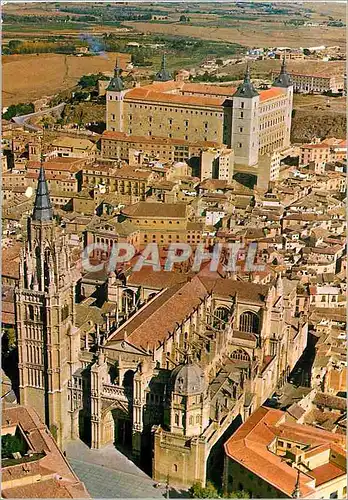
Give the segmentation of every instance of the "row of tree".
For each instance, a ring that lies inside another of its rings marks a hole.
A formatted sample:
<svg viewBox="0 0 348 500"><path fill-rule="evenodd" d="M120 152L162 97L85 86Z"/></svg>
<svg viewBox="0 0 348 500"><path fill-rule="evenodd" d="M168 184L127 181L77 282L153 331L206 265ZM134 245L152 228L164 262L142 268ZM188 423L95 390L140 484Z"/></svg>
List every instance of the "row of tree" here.
<svg viewBox="0 0 348 500"><path fill-rule="evenodd" d="M66 43L59 42L41 41L34 42L28 41L24 42L19 40L10 40L7 45L7 47L3 47L3 54L24 54L47 53L52 53L71 54L76 51L76 45L73 43L64 42Z"/></svg>

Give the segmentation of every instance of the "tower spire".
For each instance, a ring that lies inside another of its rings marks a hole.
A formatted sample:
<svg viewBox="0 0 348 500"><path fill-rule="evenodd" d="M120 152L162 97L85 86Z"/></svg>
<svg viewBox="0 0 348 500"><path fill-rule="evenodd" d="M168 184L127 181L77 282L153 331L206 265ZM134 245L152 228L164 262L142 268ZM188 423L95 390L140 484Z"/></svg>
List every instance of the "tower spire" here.
<svg viewBox="0 0 348 500"><path fill-rule="evenodd" d="M278 76L275 80L272 86L286 88L292 86L292 80L288 72L287 73L285 54L282 59L281 67L280 72Z"/></svg>
<svg viewBox="0 0 348 500"><path fill-rule="evenodd" d="M250 68L249 62L248 61L246 68L243 82L238 86L237 90L234 94L233 96L236 97L252 98L257 96L259 95L251 81L251 77Z"/></svg>
<svg viewBox="0 0 348 500"><path fill-rule="evenodd" d="M41 163L37 186L36 195L33 212L32 219L36 221L45 222L53 220L53 211L48 188L47 182L45 177L45 173L42 158Z"/></svg>
<svg viewBox="0 0 348 500"><path fill-rule="evenodd" d="M294 490L292 494L292 498L301 498L300 483L300 469L297 469L297 477Z"/></svg>
<svg viewBox="0 0 348 500"><path fill-rule="evenodd" d="M114 76L111 80L106 90L109 91L114 91L119 92L123 90L124 86L123 81L121 77L121 68L119 64L119 59L117 56L114 71Z"/></svg>
<svg viewBox="0 0 348 500"><path fill-rule="evenodd" d="M246 69L245 73L244 80L245 83L249 83L251 80L250 69L250 65L248 61L247 63Z"/></svg>
<svg viewBox="0 0 348 500"><path fill-rule="evenodd" d="M162 56L161 68L159 72L155 75L155 81L163 82L170 81L173 79L171 74L169 72L166 67L166 56L164 52Z"/></svg>
<svg viewBox="0 0 348 500"><path fill-rule="evenodd" d="M120 77L121 73L121 69L119 63L119 59L117 56L114 70L114 76L116 77Z"/></svg>

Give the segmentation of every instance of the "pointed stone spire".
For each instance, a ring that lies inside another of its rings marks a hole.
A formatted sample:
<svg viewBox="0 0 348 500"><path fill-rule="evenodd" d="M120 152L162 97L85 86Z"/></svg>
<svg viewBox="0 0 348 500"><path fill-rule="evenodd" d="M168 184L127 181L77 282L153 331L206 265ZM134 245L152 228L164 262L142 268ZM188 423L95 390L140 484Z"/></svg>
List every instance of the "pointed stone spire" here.
<svg viewBox="0 0 348 500"><path fill-rule="evenodd" d="M160 71L156 74L155 79L155 81L164 82L173 80L172 76L169 72L166 67L166 57L164 53L163 52L161 67Z"/></svg>
<svg viewBox="0 0 348 500"><path fill-rule="evenodd" d="M292 498L301 498L302 496L300 489L300 471L301 470L297 469L297 477L295 486L294 490L292 494Z"/></svg>
<svg viewBox="0 0 348 500"><path fill-rule="evenodd" d="M43 165L41 164L40 170L39 174L35 200L32 218L32 220L36 221L45 222L53 220L53 211L48 188L47 182L45 177L45 173Z"/></svg>
<svg viewBox="0 0 348 500"><path fill-rule="evenodd" d="M121 68L119 64L119 60L117 57L114 72L114 76L111 80L107 88L107 91L115 91L119 92L123 90L124 86L123 81L121 77Z"/></svg>
<svg viewBox="0 0 348 500"><path fill-rule="evenodd" d="M287 71L286 66L285 55L282 60L281 68L280 73L273 83L273 86L278 87L285 88L289 87L293 85L292 80L290 76Z"/></svg>
<svg viewBox="0 0 348 500"><path fill-rule="evenodd" d="M238 97L251 98L255 97L259 95L251 81L250 68L249 63L247 63L247 65L243 82L238 86L237 90L233 95L233 97Z"/></svg>

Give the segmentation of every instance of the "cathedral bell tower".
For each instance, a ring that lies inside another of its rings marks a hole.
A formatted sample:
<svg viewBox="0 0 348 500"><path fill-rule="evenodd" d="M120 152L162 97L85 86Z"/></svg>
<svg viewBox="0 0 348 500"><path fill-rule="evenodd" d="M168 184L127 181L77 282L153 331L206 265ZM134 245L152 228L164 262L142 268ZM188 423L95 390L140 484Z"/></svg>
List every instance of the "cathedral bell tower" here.
<svg viewBox="0 0 348 500"><path fill-rule="evenodd" d="M70 255L65 230L59 227L54 219L44 168L41 165L33 212L27 223L27 236L21 253L19 286L15 290L16 333L18 342L19 370L19 388L20 404L33 406L49 428L60 446L69 437L68 394L68 380L76 366L79 346L78 330L73 327L75 318L74 299L74 284L70 267Z"/></svg>

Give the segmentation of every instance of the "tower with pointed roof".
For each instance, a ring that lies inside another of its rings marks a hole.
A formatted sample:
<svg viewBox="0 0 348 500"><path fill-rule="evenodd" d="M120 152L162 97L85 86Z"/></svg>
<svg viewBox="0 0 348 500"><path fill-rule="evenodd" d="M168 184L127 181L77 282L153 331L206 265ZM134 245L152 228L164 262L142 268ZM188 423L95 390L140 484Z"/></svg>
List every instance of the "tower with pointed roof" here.
<svg viewBox="0 0 348 500"><path fill-rule="evenodd" d="M112 131L123 132L123 117L124 109L123 100L126 92L123 81L121 77L121 69L119 65L119 61L117 58L114 70L114 75L109 84L106 90L106 129Z"/></svg>
<svg viewBox="0 0 348 500"><path fill-rule="evenodd" d="M166 64L166 57L164 53L162 57L161 67L159 71L159 72L156 73L154 80L156 82L163 82L172 81L173 79L172 75L170 73L167 69Z"/></svg>
<svg viewBox="0 0 348 500"><path fill-rule="evenodd" d="M234 149L235 157L235 163L242 165L252 166L256 165L258 161L259 143L259 94L251 81L250 68L248 63L245 73L244 79L233 95L233 101L230 110L231 114L230 135L230 146Z"/></svg>
<svg viewBox="0 0 348 500"><path fill-rule="evenodd" d="M283 144L285 147L290 146L291 123L292 119L293 97L293 83L291 77L287 71L285 57L284 57L282 61L280 73L276 78L273 83L273 87L283 89L285 95L286 95L288 103L287 107L287 111L284 120L285 129L284 132L284 140Z"/></svg>
<svg viewBox="0 0 348 500"><path fill-rule="evenodd" d="M69 248L65 232L55 220L44 169L41 164L32 216L28 216L26 237L21 254L19 284L15 291L16 331L18 344L19 392L20 404L33 406L45 422L60 445L70 437L71 420L68 404L68 381L77 364L77 354L80 342L77 329L74 328L75 314L74 280L71 272Z"/></svg>

